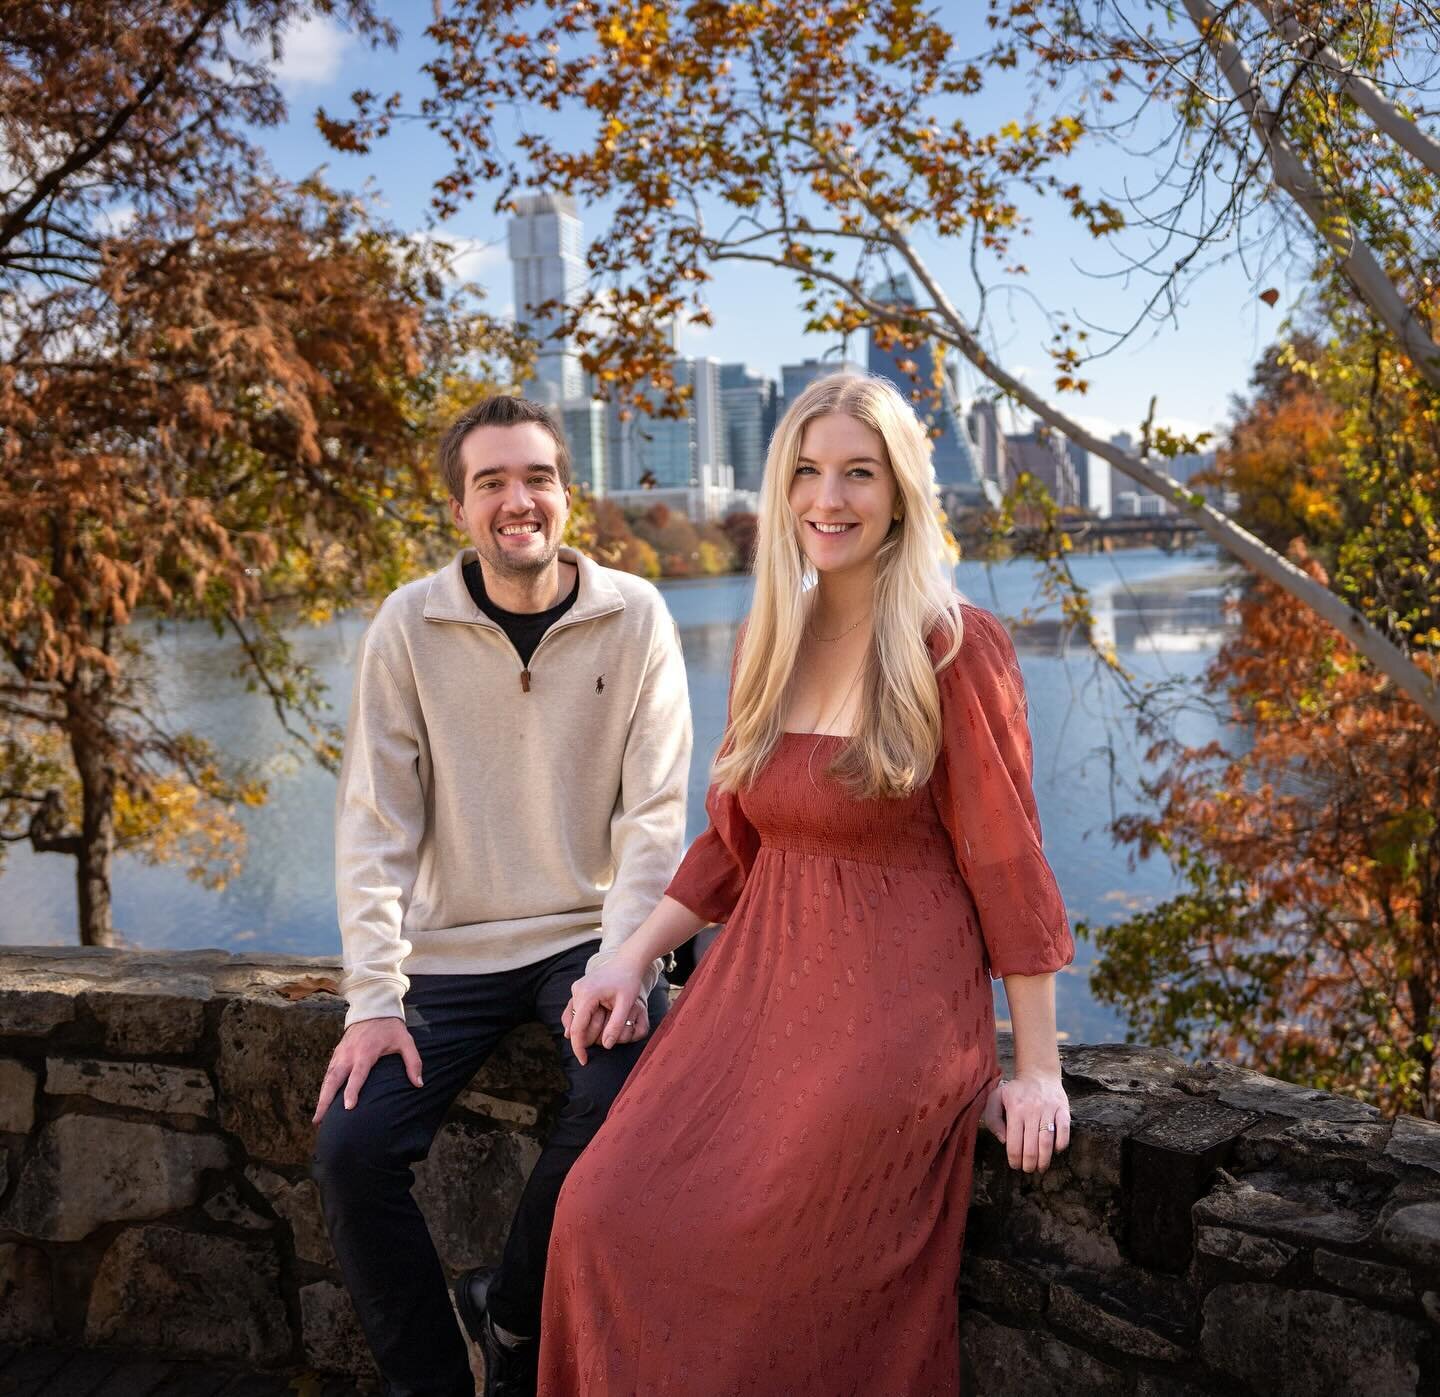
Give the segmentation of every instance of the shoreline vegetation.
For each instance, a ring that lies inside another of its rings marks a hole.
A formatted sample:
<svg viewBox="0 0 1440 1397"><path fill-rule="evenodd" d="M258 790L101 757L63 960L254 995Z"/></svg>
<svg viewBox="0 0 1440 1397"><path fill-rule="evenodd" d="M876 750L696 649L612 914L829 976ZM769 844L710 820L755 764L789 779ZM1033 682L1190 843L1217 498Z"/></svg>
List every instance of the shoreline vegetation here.
<svg viewBox="0 0 1440 1397"><path fill-rule="evenodd" d="M611 500L575 492L567 539L599 562L650 580L696 578L748 572L756 535L757 515L747 511L732 511L722 521L696 524L686 515L660 501L645 508L623 508Z"/></svg>
<svg viewBox="0 0 1440 1397"><path fill-rule="evenodd" d="M655 581L692 579L749 573L759 521L752 511L733 510L720 520L698 524L683 512L658 500L652 506L620 505L604 496L595 497L582 487L574 490L565 541L604 565ZM1032 550L1014 546L995 532L994 516L983 510L974 509L946 517L946 524L960 560L997 561ZM1125 548L1127 544L1108 541L1109 548ZM1141 539L1132 546L1148 546Z"/></svg>

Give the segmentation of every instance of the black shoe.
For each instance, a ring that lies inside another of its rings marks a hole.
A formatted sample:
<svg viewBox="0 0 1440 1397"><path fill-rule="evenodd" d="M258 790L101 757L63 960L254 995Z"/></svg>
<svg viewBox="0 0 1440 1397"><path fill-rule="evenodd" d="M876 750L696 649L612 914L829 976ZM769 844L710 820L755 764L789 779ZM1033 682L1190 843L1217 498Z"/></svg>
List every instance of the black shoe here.
<svg viewBox="0 0 1440 1397"><path fill-rule="evenodd" d="M528 1339L514 1345L504 1344L495 1332L494 1324L488 1312L488 1294L497 1273L494 1268L482 1268L465 1273L456 1280L454 1292L457 1311L469 1335L482 1349L485 1367L484 1397L536 1397L539 1340Z"/></svg>

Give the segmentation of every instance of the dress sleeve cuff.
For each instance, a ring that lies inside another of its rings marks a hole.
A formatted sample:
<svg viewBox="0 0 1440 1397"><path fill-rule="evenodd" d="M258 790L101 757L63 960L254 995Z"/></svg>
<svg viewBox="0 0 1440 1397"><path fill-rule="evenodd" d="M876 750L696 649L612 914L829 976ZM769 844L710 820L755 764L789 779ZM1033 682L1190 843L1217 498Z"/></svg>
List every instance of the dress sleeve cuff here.
<svg viewBox="0 0 1440 1397"><path fill-rule="evenodd" d="M665 895L680 904L707 924L722 923L727 921L733 909L733 901L724 889L705 888L693 880L678 876L667 888Z"/></svg>
<svg viewBox="0 0 1440 1397"><path fill-rule="evenodd" d="M1042 923L1028 929L1024 935L1005 936L997 953L990 953L987 937L987 957L991 978L999 980L1011 975L1032 976L1058 972L1073 961L1075 953L1074 941L1066 920L1062 918L1057 925Z"/></svg>
<svg viewBox="0 0 1440 1397"><path fill-rule="evenodd" d="M743 887L744 876L732 854L712 825L690 847L666 890L666 895L709 924L728 921Z"/></svg>

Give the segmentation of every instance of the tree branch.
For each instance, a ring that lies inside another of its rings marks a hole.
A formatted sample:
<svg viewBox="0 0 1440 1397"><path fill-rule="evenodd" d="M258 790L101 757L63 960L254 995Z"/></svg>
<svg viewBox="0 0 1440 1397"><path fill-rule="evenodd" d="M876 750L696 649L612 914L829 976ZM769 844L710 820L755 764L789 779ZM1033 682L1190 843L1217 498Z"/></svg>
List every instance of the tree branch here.
<svg viewBox="0 0 1440 1397"><path fill-rule="evenodd" d="M935 336L959 351L977 369L1010 396L1069 439L1175 504L1216 542L1252 570L1289 592L1342 634L1381 672L1386 674L1440 726L1440 684L1368 620L1336 594L1176 480L1139 458L1094 435L998 365L979 343L931 271L894 220L866 200L870 212L885 229L884 239L910 268L930 298L942 323L934 328ZM759 252L735 253L735 260L756 260L832 283L874 317L894 323L897 309L867 297L840 275L817 266ZM723 249L710 249L713 256L730 257ZM907 306L911 319L923 313ZM863 200L865 190L852 180Z"/></svg>
<svg viewBox="0 0 1440 1397"><path fill-rule="evenodd" d="M1210 0L1183 0L1193 24L1208 43L1226 79L1239 100L1268 153L1275 182L1293 200L1333 252L1358 295L1394 335L1419 372L1431 386L1440 391L1440 349L1411 307L1403 299L1368 246L1356 236L1347 218L1310 175L1281 132L1236 42L1227 35Z"/></svg>
<svg viewBox="0 0 1440 1397"><path fill-rule="evenodd" d="M20 233L35 210L58 190L69 176L87 165L112 143L130 120L150 99L170 75L186 58L212 20L225 9L228 0L211 0L190 32L184 36L174 51L170 66L162 66L139 89L132 100L117 111L102 132L77 146L64 161L39 180L32 195L20 204L0 225L0 253Z"/></svg>
<svg viewBox="0 0 1440 1397"><path fill-rule="evenodd" d="M1322 66L1339 80L1338 92L1351 96L1378 128L1419 161L1433 174L1440 176L1440 143L1423 131L1414 120L1406 116L1380 90L1376 84L1347 65L1340 55L1313 34L1306 31L1290 16L1280 14L1272 0L1251 0L1272 28L1283 36L1308 64Z"/></svg>

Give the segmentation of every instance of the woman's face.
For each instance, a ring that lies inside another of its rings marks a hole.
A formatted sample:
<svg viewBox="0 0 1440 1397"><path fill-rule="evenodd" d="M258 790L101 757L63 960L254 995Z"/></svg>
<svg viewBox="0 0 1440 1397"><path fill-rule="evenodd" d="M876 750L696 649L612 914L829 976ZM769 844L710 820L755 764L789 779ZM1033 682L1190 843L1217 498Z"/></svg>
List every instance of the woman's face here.
<svg viewBox="0 0 1440 1397"><path fill-rule="evenodd" d="M789 486L788 499L805 556L819 575L845 572L858 567L871 566L892 525L898 499L898 488L882 438L875 430L846 413L832 413L811 420L803 431L797 464Z"/></svg>

